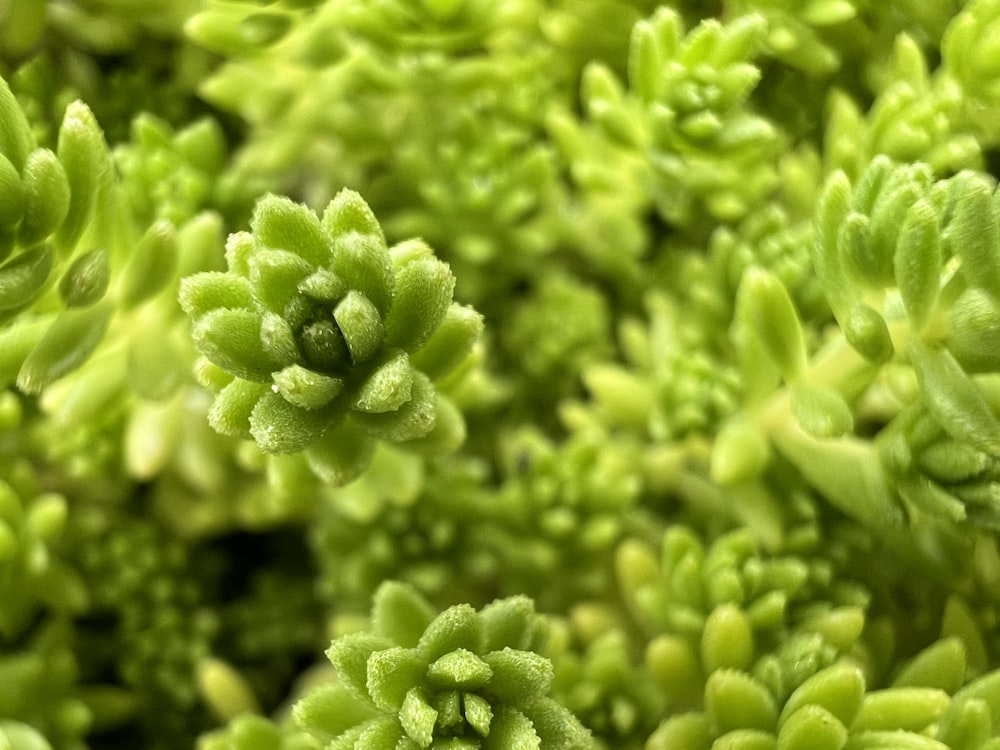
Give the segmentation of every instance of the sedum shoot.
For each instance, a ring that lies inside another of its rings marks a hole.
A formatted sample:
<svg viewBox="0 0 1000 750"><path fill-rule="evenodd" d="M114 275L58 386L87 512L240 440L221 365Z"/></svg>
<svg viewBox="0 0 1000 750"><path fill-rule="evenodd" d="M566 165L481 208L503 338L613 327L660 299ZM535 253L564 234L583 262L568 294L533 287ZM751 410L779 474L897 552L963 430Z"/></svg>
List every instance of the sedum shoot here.
<svg viewBox="0 0 1000 750"><path fill-rule="evenodd" d="M0 750L994 750L1000 747L1000 49L999 0L776 1L760 0L9 0L0 3Z"/></svg>

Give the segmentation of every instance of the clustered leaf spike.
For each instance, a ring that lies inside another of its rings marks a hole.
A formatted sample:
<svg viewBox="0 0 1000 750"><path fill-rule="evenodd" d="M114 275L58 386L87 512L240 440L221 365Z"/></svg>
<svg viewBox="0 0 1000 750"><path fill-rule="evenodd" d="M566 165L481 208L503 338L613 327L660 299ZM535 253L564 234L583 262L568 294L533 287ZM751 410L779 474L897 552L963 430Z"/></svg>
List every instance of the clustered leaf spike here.
<svg viewBox="0 0 1000 750"><path fill-rule="evenodd" d="M387 581L376 591L369 631L336 638L327 653L336 670L336 682L318 688L297 704L294 710L298 723L329 741L331 747L350 747L395 748L401 743L423 748L457 746L475 748L555 747L568 749L593 747L589 735L572 714L550 697L554 666L535 650L543 648L547 624L524 596L498 600L477 611L467 605L456 605L438 613L409 586Z"/></svg>
<svg viewBox="0 0 1000 750"><path fill-rule="evenodd" d="M216 399L214 422L230 434L251 435L265 451L288 454L317 446L313 464L330 465L337 445L348 448L344 440L323 440L325 435L348 429L366 442L371 438L403 443L425 437L436 427L438 401L444 400L427 377L412 365L411 355L418 355L454 307L450 336L473 341L481 327L478 316L465 314L451 301L455 281L447 265L433 257L428 247L410 242L390 249L371 210L355 192L343 191L329 204L321 220L305 206L273 195L263 198L255 207L251 237L241 238L240 256L229 255L229 273L209 272L183 279L179 302L193 320L195 343L202 354L237 380L271 385L258 393L256 404L233 402L224 394L237 387L230 383ZM423 363L439 378L462 361L439 345L423 355ZM346 482L364 468L363 454L354 452L354 459L341 458L342 468L326 475ZM461 424L442 422L443 429L461 431Z"/></svg>

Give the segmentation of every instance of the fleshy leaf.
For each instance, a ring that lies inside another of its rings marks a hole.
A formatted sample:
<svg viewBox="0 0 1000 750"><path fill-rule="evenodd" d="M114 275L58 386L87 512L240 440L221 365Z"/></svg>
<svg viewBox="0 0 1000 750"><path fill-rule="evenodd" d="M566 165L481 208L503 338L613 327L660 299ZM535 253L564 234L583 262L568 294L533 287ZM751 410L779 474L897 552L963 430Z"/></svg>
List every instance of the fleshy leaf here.
<svg viewBox="0 0 1000 750"><path fill-rule="evenodd" d="M103 297L109 286L111 270L108 255L102 248L77 256L60 280L59 293L68 307L85 307L95 303Z"/></svg>
<svg viewBox="0 0 1000 750"><path fill-rule="evenodd" d="M358 428L352 419L347 419L330 429L325 435L306 449L306 459L310 468L317 476L335 486L345 485L359 477L371 464L376 445L375 440Z"/></svg>
<svg viewBox="0 0 1000 750"><path fill-rule="evenodd" d="M745 673L733 670L720 670L710 674L705 687L705 711L722 731L743 728L752 728L772 732L777 726L777 709L772 696L762 684Z"/></svg>
<svg viewBox="0 0 1000 750"><path fill-rule="evenodd" d="M398 711L402 708L410 690L422 685L428 669L427 662L416 649L394 647L373 652L367 661L366 682L368 692L377 707L387 711Z"/></svg>
<svg viewBox="0 0 1000 750"><path fill-rule="evenodd" d="M72 248L80 238L90 219L97 195L107 149L103 135L90 109L83 102L77 101L69 105L59 132L57 150L58 157L65 170L70 190L70 200L65 218L57 234L59 245L65 249Z"/></svg>
<svg viewBox="0 0 1000 750"><path fill-rule="evenodd" d="M354 364L359 364L368 360L378 351L384 336L384 329L377 309L364 295L351 289L334 308L333 315L348 347Z"/></svg>
<svg viewBox="0 0 1000 750"><path fill-rule="evenodd" d="M504 649L486 654L483 659L493 672L493 676L490 682L490 691L498 696L504 702L511 705L517 705L547 693L551 685L554 673L552 663L544 657L532 651L524 651L505 647Z"/></svg>
<svg viewBox="0 0 1000 750"><path fill-rule="evenodd" d="M386 344L413 353L424 345L444 319L451 304L455 281L448 266L437 258L427 257L413 260L405 264L397 273L395 294L391 310L385 320Z"/></svg>
<svg viewBox="0 0 1000 750"><path fill-rule="evenodd" d="M271 453L293 453L304 449L319 440L332 425L333 415L324 409L304 409L294 405L269 390L260 399L250 415L250 432L257 444L265 451Z"/></svg>
<svg viewBox="0 0 1000 750"><path fill-rule="evenodd" d="M433 737L433 732L437 719L437 711L428 704L421 691L417 688L411 688L407 694L399 714L400 723L408 736L422 748L430 748Z"/></svg>
<svg viewBox="0 0 1000 750"><path fill-rule="evenodd" d="M423 347L411 356L411 361L415 367L423 372L433 381L445 376L461 364L471 353L483 330L484 326L482 315L469 307L452 304L440 325Z"/></svg>
<svg viewBox="0 0 1000 750"><path fill-rule="evenodd" d="M38 149L30 155L24 169L23 182L25 197L24 215L18 228L18 241L25 246L30 246L40 242L59 229L68 214L71 199L70 188L66 171L54 152L47 149Z"/></svg>
<svg viewBox="0 0 1000 750"><path fill-rule="evenodd" d="M51 246L44 244L23 252L9 260L0 267L0 310L13 310L27 305L42 291L53 265L53 252Z"/></svg>
<svg viewBox="0 0 1000 750"><path fill-rule="evenodd" d="M287 251L302 257L311 267L327 267L331 259L331 249L328 237L315 213L305 206L282 196L266 195L257 202L251 222L252 232L259 247Z"/></svg>
<svg viewBox="0 0 1000 750"><path fill-rule="evenodd" d="M395 412L413 398L414 373L406 353L398 351L370 374L359 390L353 405L357 409L363 412L373 414L382 414L388 412Z"/></svg>
<svg viewBox="0 0 1000 750"><path fill-rule="evenodd" d="M261 338L262 317L260 313L245 309L218 308L210 311L197 320L192 332L196 348L212 362L233 375L248 380L260 382L270 382L273 373L286 365L266 351Z"/></svg>
<svg viewBox="0 0 1000 750"><path fill-rule="evenodd" d="M379 413L354 412L352 416L368 433L379 438L399 442L417 439L429 434L434 427L437 413L436 406L436 394L429 380L421 372L413 372L413 380L411 398L394 411Z"/></svg>
<svg viewBox="0 0 1000 750"><path fill-rule="evenodd" d="M418 647L429 661L433 661L457 649L462 649L477 653L482 649L482 627L477 612L469 604L459 604L448 608L435 617L421 636Z"/></svg>
<svg viewBox="0 0 1000 750"><path fill-rule="evenodd" d="M17 382L19 388L26 393L38 393L47 385L75 369L90 357L103 338L112 316L112 308L104 303L92 307L65 311L58 316L24 362L18 375Z"/></svg>
<svg viewBox="0 0 1000 750"><path fill-rule="evenodd" d="M277 393L290 403L305 409L316 409L328 405L343 389L343 380L314 372L298 364L292 364L275 373L273 378Z"/></svg>
<svg viewBox="0 0 1000 750"><path fill-rule="evenodd" d="M254 305L253 295L249 282L243 277L230 273L214 271L200 273L188 276L181 280L179 296L181 307L188 316L195 320L212 310L219 308L235 308L252 309Z"/></svg>
<svg viewBox="0 0 1000 750"><path fill-rule="evenodd" d="M477 690L489 681L492 676L492 671L486 663L473 653L463 648L448 652L429 665L427 676L438 688L451 688L463 690Z"/></svg>
<svg viewBox="0 0 1000 750"><path fill-rule="evenodd" d="M375 593L372 612L372 622L375 632L390 639L398 645L408 648L416 647L421 635L435 617L434 609L426 600L411 587L394 581L387 581L381 585Z"/></svg>
<svg viewBox="0 0 1000 750"><path fill-rule="evenodd" d="M161 220L154 223L139 240L128 263L124 269L120 291L121 302L126 308L134 306L154 296L170 282L177 264L178 252L176 230L169 221Z"/></svg>
<svg viewBox="0 0 1000 750"><path fill-rule="evenodd" d="M933 349L915 341L910 353L927 407L945 430L955 439L966 442L991 455L1000 454L1000 421L990 407L983 394L946 349Z"/></svg>
<svg viewBox="0 0 1000 750"><path fill-rule="evenodd" d="M482 746L484 750L542 750L541 740L535 731L531 721L520 712L512 708L504 708L496 713L493 719L489 736L483 741Z"/></svg>
<svg viewBox="0 0 1000 750"><path fill-rule="evenodd" d="M293 711L296 722L324 739L334 739L346 731L376 716L376 709L348 687L337 683L319 685L310 691L294 705Z"/></svg>

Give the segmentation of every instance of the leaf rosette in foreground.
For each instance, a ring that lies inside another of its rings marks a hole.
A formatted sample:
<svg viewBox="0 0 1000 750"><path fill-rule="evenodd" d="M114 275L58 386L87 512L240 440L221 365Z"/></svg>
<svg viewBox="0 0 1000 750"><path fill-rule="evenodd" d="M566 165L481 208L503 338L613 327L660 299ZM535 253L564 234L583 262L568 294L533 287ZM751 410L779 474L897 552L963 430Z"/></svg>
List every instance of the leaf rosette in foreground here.
<svg viewBox="0 0 1000 750"><path fill-rule="evenodd" d="M421 240L408 240L389 248L377 219L359 194L344 189L329 205L321 219L305 206L274 195L259 200L251 222L251 231L232 234L227 244L228 271L200 273L183 280L180 302L194 322L193 339L207 363L201 370L202 380L218 391L208 419L223 434L252 438L268 453L306 452L314 471L331 482L347 482L365 469L378 439L436 453L457 447L465 434L462 419L456 408L432 384L463 362L483 329L479 313L453 302L454 276Z"/></svg>
<svg viewBox="0 0 1000 750"><path fill-rule="evenodd" d="M467 604L454 605L439 614L409 586L388 581L375 593L371 631L354 633L335 639L327 654L337 671L338 681L316 687L295 706L294 717L302 725L328 742L328 750L434 749L467 750L542 750L583 750L593 747L591 737L571 712L549 696L555 668L539 651L546 636L546 621L535 613L531 600L521 595L496 601L477 611Z"/></svg>

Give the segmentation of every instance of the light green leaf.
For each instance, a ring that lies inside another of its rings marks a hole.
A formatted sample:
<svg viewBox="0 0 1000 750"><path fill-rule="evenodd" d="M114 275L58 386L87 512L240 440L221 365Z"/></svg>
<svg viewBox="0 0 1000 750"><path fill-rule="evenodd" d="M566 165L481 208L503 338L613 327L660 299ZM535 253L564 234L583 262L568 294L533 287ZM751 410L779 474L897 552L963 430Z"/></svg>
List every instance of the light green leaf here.
<svg viewBox="0 0 1000 750"><path fill-rule="evenodd" d="M269 385L235 378L216 395L208 415L209 424L218 433L232 437L250 438L250 417L259 400L269 391Z"/></svg>
<svg viewBox="0 0 1000 750"><path fill-rule="evenodd" d="M388 412L395 412L413 397L414 373L405 352L397 351L369 375L357 393L353 407L369 414L382 414Z"/></svg>
<svg viewBox="0 0 1000 750"><path fill-rule="evenodd" d="M506 646L516 649L530 650L544 627L542 618L536 614L533 601L525 596L512 596L492 602L483 607L478 616L483 628L483 638L482 651L494 651Z"/></svg>
<svg viewBox="0 0 1000 750"><path fill-rule="evenodd" d="M437 381L462 364L471 353L484 328L483 316L470 307L452 304L438 327L425 344L411 356L412 365L423 372L433 381Z"/></svg>
<svg viewBox="0 0 1000 750"><path fill-rule="evenodd" d="M965 648L961 639L956 637L947 637L940 640L922 650L918 654L908 661L892 682L893 687L918 687L939 688L950 695L955 693L965 681L967 661Z"/></svg>
<svg viewBox="0 0 1000 750"><path fill-rule="evenodd" d="M232 273L213 271L199 273L185 277L181 280L179 296L180 305L186 314L195 320L213 309L222 308L237 308L252 309L254 305L253 293L247 279Z"/></svg>
<svg viewBox="0 0 1000 750"><path fill-rule="evenodd" d="M260 313L245 309L218 308L211 310L199 318L193 327L192 336L197 350L215 364L231 374L244 379L260 382L271 382L272 374L287 364L279 360L265 349L261 334L262 317Z"/></svg>
<svg viewBox="0 0 1000 750"><path fill-rule="evenodd" d="M483 750L542 750L541 740L536 733L530 720L520 712L512 708L503 707L494 715L489 736L485 738L482 744Z"/></svg>
<svg viewBox="0 0 1000 750"><path fill-rule="evenodd" d="M801 383L794 386L791 393L791 405L793 413L804 431L813 437L820 438L838 437L852 432L854 425L853 414L850 407L841 395L831 388L815 388Z"/></svg>
<svg viewBox="0 0 1000 750"><path fill-rule="evenodd" d="M417 649L393 647L373 652L367 660L366 673L366 684L368 693L377 707L387 711L399 711L413 688L422 686L428 671L427 661Z"/></svg>
<svg viewBox="0 0 1000 750"><path fill-rule="evenodd" d="M171 281L176 268L178 252L176 230L169 221L159 220L152 225L139 240L123 272L122 283L119 290L121 302L127 309L153 297Z"/></svg>
<svg viewBox="0 0 1000 750"><path fill-rule="evenodd" d="M394 411L382 413L371 413L359 411L352 412L352 418L365 430L375 437L394 442L403 442L421 438L431 433L436 423L437 411L436 403L437 397L433 386L422 373L413 372L411 398Z"/></svg>
<svg viewBox="0 0 1000 750"><path fill-rule="evenodd" d="M75 101L68 106L58 136L57 152L59 160L64 167L70 190L70 200L65 219L59 229L57 235L58 244L65 250L74 247L90 221L99 188L103 167L108 160L107 149L103 135L90 109L82 101Z"/></svg>
<svg viewBox="0 0 1000 750"><path fill-rule="evenodd" d="M292 364L273 374L273 380L279 394L291 404L306 409L317 409L327 405L343 390L343 380L314 372L298 364Z"/></svg>
<svg viewBox="0 0 1000 750"><path fill-rule="evenodd" d="M984 289L996 298L1000 298L1000 229L992 207L993 189L983 176L964 173L965 179L963 189L958 198L953 217L947 232L952 249L962 260L961 270L971 287Z"/></svg>
<svg viewBox="0 0 1000 750"><path fill-rule="evenodd" d="M356 726L374 718L377 714L376 709L356 692L339 683L326 683L309 690L304 697L294 705L293 712L296 722L324 739L333 739Z"/></svg>
<svg viewBox="0 0 1000 750"><path fill-rule="evenodd" d="M961 367L948 350L931 348L919 342L913 342L910 354L920 385L924 400L930 412L941 425L954 439L971 444L980 450L992 455L1000 455L1000 421L973 380Z"/></svg>
<svg viewBox="0 0 1000 750"><path fill-rule="evenodd" d="M290 403L276 393L268 391L259 399L250 416L250 433L259 446L268 453L293 453L304 449L319 440L331 426L333 417L329 411L324 409L304 409Z"/></svg>
<svg viewBox="0 0 1000 750"><path fill-rule="evenodd" d="M900 231L894 256L894 269L896 282L913 329L918 332L922 331L928 322L937 302L940 287L941 267L943 261L937 212L927 200L921 199L914 203L909 210Z"/></svg>
<svg viewBox="0 0 1000 750"><path fill-rule="evenodd" d="M428 704L421 690L412 687L407 694L399 713L400 723L407 735L422 748L429 748L433 739L434 728L437 720L437 711Z"/></svg>
<svg viewBox="0 0 1000 750"><path fill-rule="evenodd" d="M305 453L307 462L311 470L324 481L334 486L346 485L363 474L371 463L376 447L376 441L357 427L351 419L347 419L331 429L321 438L307 448Z"/></svg>
<svg viewBox="0 0 1000 750"><path fill-rule="evenodd" d="M356 365L367 361L379 350L385 333L378 311L373 303L360 292L351 289L334 308L333 315L343 336L351 355L352 362Z"/></svg>
<svg viewBox="0 0 1000 750"><path fill-rule="evenodd" d="M88 359L100 343L110 322L113 310L108 304L99 304L88 308L68 310L58 316L24 362L18 374L17 383L19 388L26 393L39 393L47 385L75 369Z"/></svg>
<svg viewBox="0 0 1000 750"><path fill-rule="evenodd" d="M916 732L922 732L937 722L948 709L951 703L951 697L943 690L923 687L898 687L883 690L871 691L865 696L860 710L852 727L852 731L876 730L904 730Z"/></svg>
<svg viewBox="0 0 1000 750"><path fill-rule="evenodd" d="M754 639L751 625L746 615L736 604L726 603L715 608L706 620L701 640L702 663L706 671L710 673L720 669L748 669L754 654Z"/></svg>
<svg viewBox="0 0 1000 750"><path fill-rule="evenodd" d="M501 650L491 652L481 657L494 673L489 685L490 691L506 704L518 705L548 693L554 676L553 665L548 659L532 651L525 651L506 647Z"/></svg>
<svg viewBox="0 0 1000 750"><path fill-rule="evenodd" d="M5 230L13 229L21 220L26 207L25 193L22 183L22 179L18 171L2 153L0 153L0 229Z"/></svg>
<svg viewBox="0 0 1000 750"><path fill-rule="evenodd" d="M721 731L745 728L773 731L776 727L778 716L774 698L762 684L745 673L733 670L724 669L712 673L708 678L705 688L705 711Z"/></svg>
<svg viewBox="0 0 1000 750"><path fill-rule="evenodd" d="M435 617L421 636L418 647L428 660L432 662L458 649L476 654L481 651L483 644L483 632L478 613L469 604L459 604L448 608Z"/></svg>
<svg viewBox="0 0 1000 750"><path fill-rule="evenodd" d="M845 726L851 726L861 707L866 688L865 679L859 667L847 661L837 663L818 672L800 685L786 701L782 710L779 723L783 726L796 711L805 706L816 705L827 711Z"/></svg>
<svg viewBox="0 0 1000 750"><path fill-rule="evenodd" d="M745 292L750 318L748 322L761 340L768 353L787 382L794 382L798 380L805 368L806 354L802 328L793 303L786 288L776 277L759 268L751 268L745 273L742 284Z"/></svg>
<svg viewBox="0 0 1000 750"><path fill-rule="evenodd" d="M433 607L411 586L393 581L387 581L379 586L374 596L372 614L372 624L375 632L398 645L408 648L416 647L421 636L436 615Z"/></svg>
<svg viewBox="0 0 1000 750"><path fill-rule="evenodd" d="M306 206L284 196L265 195L256 204L251 222L251 228L257 247L263 249L283 250L299 256L314 268L328 267L333 257L329 238L315 213Z"/></svg>
<svg viewBox="0 0 1000 750"><path fill-rule="evenodd" d="M811 703L793 711L783 723L779 732L777 746L778 750L841 750L848 741L848 730L839 719L823 707Z"/></svg>
<svg viewBox="0 0 1000 750"><path fill-rule="evenodd" d="M314 272L314 267L298 254L288 250L266 248L258 249L247 258L248 276L255 298L268 309L277 314L284 314L289 303L299 292L299 285Z"/></svg>
<svg viewBox="0 0 1000 750"><path fill-rule="evenodd" d="M48 149L37 149L29 156L23 172L23 183L25 198L25 206L23 218L18 228L18 242L24 246L29 246L40 242L59 229L68 214L71 200L70 187L66 171L54 152Z"/></svg>
<svg viewBox="0 0 1000 750"><path fill-rule="evenodd" d="M386 344L410 352L415 352L425 344L444 319L451 304L455 280L447 264L434 258L419 258L405 264L396 274L396 288L391 309L385 320Z"/></svg>
<svg viewBox="0 0 1000 750"><path fill-rule="evenodd" d="M53 265L53 252L50 245L44 244L18 254L0 266L0 310L14 310L28 305L43 290Z"/></svg>
<svg viewBox="0 0 1000 750"><path fill-rule="evenodd" d="M109 286L111 270L107 252L102 249L97 249L81 255L76 258L59 281L59 292L67 307L84 307L94 304L104 296Z"/></svg>
<svg viewBox="0 0 1000 750"><path fill-rule="evenodd" d="M446 689L456 689L466 691L478 690L489 681L493 673L489 666L481 659L473 653L463 648L459 648L445 654L432 663L427 672L427 676L436 687Z"/></svg>

